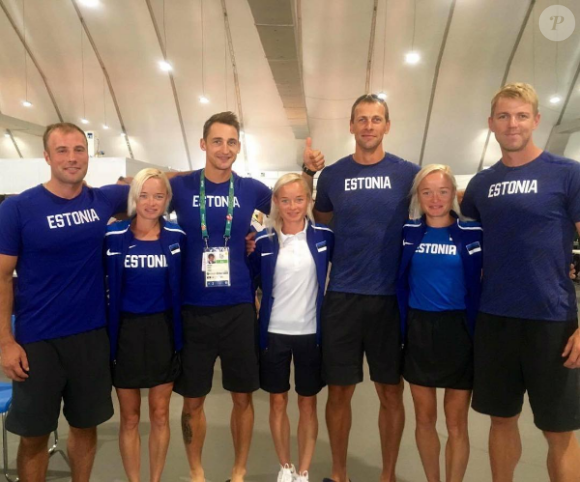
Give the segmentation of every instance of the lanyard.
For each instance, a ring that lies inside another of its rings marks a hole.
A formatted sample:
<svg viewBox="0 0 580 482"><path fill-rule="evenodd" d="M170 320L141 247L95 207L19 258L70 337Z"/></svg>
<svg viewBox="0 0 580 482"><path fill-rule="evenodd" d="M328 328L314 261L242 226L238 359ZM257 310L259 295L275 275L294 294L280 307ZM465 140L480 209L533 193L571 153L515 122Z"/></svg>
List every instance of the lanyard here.
<svg viewBox="0 0 580 482"><path fill-rule="evenodd" d="M206 218L206 206L205 183L205 170L202 168L200 179L200 211L201 229L202 237L205 242L206 247L208 247L209 234L208 234ZM229 181L228 208L224 233L225 245L227 247L227 243L231 236L231 232L233 216L234 202L234 179L232 174Z"/></svg>

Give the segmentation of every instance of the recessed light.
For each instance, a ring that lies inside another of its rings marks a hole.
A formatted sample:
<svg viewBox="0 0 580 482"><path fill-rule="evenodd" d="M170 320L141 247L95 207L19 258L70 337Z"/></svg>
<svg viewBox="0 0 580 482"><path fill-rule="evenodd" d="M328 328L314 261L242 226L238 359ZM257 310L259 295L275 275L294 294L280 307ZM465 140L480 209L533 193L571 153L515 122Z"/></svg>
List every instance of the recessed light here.
<svg viewBox="0 0 580 482"><path fill-rule="evenodd" d="M383 100L386 100L387 98L387 94L384 92L382 91L377 94L377 97Z"/></svg>
<svg viewBox="0 0 580 482"><path fill-rule="evenodd" d="M99 0L80 0L80 3L85 6L93 8L99 6Z"/></svg>
<svg viewBox="0 0 580 482"><path fill-rule="evenodd" d="M199 96L199 102L203 104L208 104L210 102L208 98L204 95L200 95L202 96Z"/></svg>
<svg viewBox="0 0 580 482"><path fill-rule="evenodd" d="M9 133L5 133L4 136L8 138L10 138L11 137Z"/></svg>
<svg viewBox="0 0 580 482"><path fill-rule="evenodd" d="M89 122L90 121L85 118L82 118L81 121L82 124L88 124Z"/></svg>
<svg viewBox="0 0 580 482"><path fill-rule="evenodd" d="M557 95L553 95L549 100L551 104L557 104L561 102L561 97Z"/></svg>
<svg viewBox="0 0 580 482"><path fill-rule="evenodd" d="M103 124L103 129L108 130L109 128L109 127L107 124Z"/></svg>
<svg viewBox="0 0 580 482"><path fill-rule="evenodd" d="M158 66L159 64L160 69L165 72L169 72L173 70L173 69L170 63L166 61L159 61Z"/></svg>
<svg viewBox="0 0 580 482"><path fill-rule="evenodd" d="M420 60L420 55L416 52L410 52L405 55L405 62L412 65L417 64Z"/></svg>
<svg viewBox="0 0 580 482"><path fill-rule="evenodd" d="M33 104L30 102L26 100L22 102L22 105L26 107L32 107Z"/></svg>

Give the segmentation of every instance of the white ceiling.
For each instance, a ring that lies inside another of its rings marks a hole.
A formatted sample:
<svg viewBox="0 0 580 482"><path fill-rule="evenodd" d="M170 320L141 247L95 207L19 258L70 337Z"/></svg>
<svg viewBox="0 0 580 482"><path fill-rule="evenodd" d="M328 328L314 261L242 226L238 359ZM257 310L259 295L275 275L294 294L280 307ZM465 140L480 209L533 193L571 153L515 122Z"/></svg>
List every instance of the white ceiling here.
<svg viewBox="0 0 580 482"><path fill-rule="evenodd" d="M275 28L260 36L254 20L263 8L275 20L275 10L294 6L294 30L302 49L302 83L310 135L330 163L354 150L348 127L351 103L368 88L369 92L387 92L393 128L385 140L385 149L417 163L448 162L457 174L469 174L496 161L500 152L492 136L486 147L489 101L503 80L532 82L538 90L543 118L535 139L540 146L545 147L553 127L580 119L580 4L579 0L557 0L575 14L576 30L566 41L554 42L544 38L537 25L541 11L555 2L545 0L248 0L219 0L203 0L203 69L202 65L201 0L157 0L100 0L97 8L86 7L81 0L25 0L26 44L37 65L27 56L28 98L34 107L21 106L26 94L22 14L23 0L0 0L0 114L43 126L61 119L78 123L84 114L91 124L82 127L96 131L106 156L129 157L178 169L201 168L205 159L198 146L204 120L217 111L243 109L245 151L238 161L238 171L296 170L302 139L296 139L285 96L272 74L270 54L276 42L289 42L287 32L277 37ZM13 139L0 136L0 158L42 156L41 138L12 125ZM222 3L226 6L238 79L239 100L226 36ZM580 159L580 135L576 131L567 142L559 142L562 152ZM404 54L411 50L415 24L414 47L423 59L415 66L404 63ZM171 75L158 69L165 43L167 60L175 67ZM558 92L567 102L551 105L549 97ZM203 106L197 99L205 91L211 102ZM84 54L84 77L81 53L81 34ZM296 52L293 45L281 52ZM110 130L102 129L105 118ZM0 129L9 126L0 119Z"/></svg>

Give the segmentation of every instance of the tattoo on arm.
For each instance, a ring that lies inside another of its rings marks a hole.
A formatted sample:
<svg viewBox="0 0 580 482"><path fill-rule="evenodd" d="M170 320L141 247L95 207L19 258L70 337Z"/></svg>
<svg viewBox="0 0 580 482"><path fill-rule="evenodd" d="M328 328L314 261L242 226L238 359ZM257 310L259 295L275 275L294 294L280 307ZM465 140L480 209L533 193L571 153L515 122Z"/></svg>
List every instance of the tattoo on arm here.
<svg viewBox="0 0 580 482"><path fill-rule="evenodd" d="M193 435L192 429L190 423L191 425L191 414L186 412L182 413L181 421L184 444L189 445L192 443Z"/></svg>

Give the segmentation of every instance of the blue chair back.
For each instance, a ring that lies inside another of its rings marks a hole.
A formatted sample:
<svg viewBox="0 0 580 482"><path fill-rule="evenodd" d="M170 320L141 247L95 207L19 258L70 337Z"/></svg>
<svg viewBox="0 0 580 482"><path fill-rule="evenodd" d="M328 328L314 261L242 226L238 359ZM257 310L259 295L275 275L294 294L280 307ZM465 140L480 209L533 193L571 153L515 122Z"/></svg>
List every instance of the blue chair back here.
<svg viewBox="0 0 580 482"><path fill-rule="evenodd" d="M12 400L12 382L0 382L0 414L7 412Z"/></svg>

